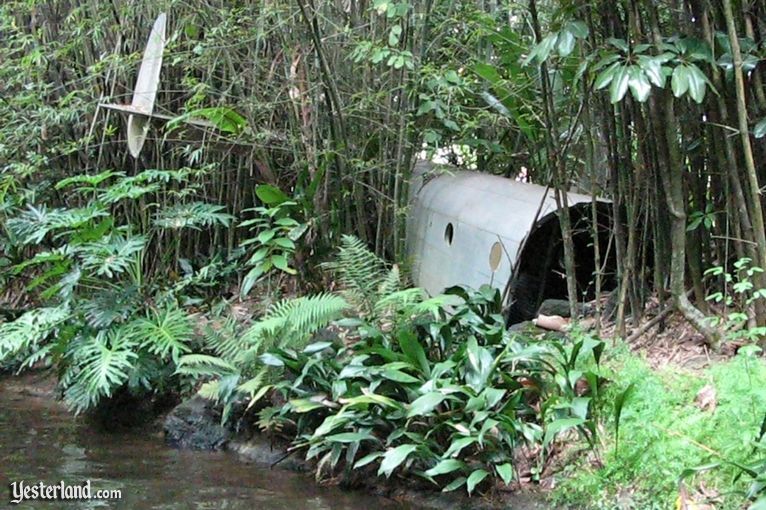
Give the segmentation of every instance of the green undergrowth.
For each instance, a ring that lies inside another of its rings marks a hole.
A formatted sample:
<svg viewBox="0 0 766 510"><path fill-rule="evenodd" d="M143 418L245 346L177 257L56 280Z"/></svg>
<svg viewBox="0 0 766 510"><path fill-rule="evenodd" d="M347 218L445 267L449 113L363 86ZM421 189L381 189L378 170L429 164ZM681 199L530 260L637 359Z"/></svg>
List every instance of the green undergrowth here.
<svg viewBox="0 0 766 510"><path fill-rule="evenodd" d="M763 423L766 406L766 364L763 359L741 354L728 361L714 364L704 371L694 372L673 366L654 371L642 356L630 352L624 344L608 350L603 368L610 381L604 401L611 402L630 385L634 385L622 412L619 430L619 444L615 440L614 422L609 422L601 438L604 444L600 468L584 459L567 467L560 474L552 497L555 504L569 504L573 508L604 509L675 509L679 503L679 479L685 470L714 463L722 465L685 478L685 486L691 502L711 504L713 508L730 509L746 508L744 494L749 489L749 478L736 476L741 471L727 462L747 464L756 460L753 447ZM714 411L700 409L695 403L696 394L706 385L712 385L716 392L716 406ZM699 489L719 496L708 502Z"/></svg>

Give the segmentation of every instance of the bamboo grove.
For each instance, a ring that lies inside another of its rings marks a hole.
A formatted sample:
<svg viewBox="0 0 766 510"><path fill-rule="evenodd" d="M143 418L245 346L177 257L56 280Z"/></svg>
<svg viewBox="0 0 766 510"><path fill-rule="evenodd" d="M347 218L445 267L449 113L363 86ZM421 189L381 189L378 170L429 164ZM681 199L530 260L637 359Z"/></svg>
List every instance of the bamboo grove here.
<svg viewBox="0 0 766 510"><path fill-rule="evenodd" d="M382 257L403 261L408 178L417 158L438 156L458 165L551 186L562 205L571 189L613 201L611 244L617 255L617 331L625 337L628 318L637 324L650 293L673 305L716 346L721 334L704 319L723 307L705 298L723 288L719 277L707 269L718 266L730 273L732 261L749 258L754 266L766 268L766 245L761 188L766 177L766 93L762 60L766 54L766 4L753 0L594 1L295 0L181 1L12 0L0 5L0 213L5 221L27 205L44 201L72 206L83 199L53 186L67 177L111 171L131 176L148 169L186 169L197 184L186 191L180 183L154 200L167 208L197 199L222 205L224 213L242 219L257 203L256 184L273 184L293 198L309 228L292 261L308 282L315 264L346 233L353 233ZM179 124L153 126L150 142L136 161L126 154L123 119L97 106L104 102L127 102L152 20L165 10L170 21L158 109L172 117L216 108L218 130L200 131ZM199 260L233 253L245 232L235 222L221 221L202 229L153 235L145 269L152 274L174 274L182 259ZM113 211L129 222L145 225L151 212L137 202ZM26 256L5 242L3 261L9 266ZM766 308L757 305L748 318L751 326L766 324ZM574 289L572 246L565 246L567 269ZM565 235L572 228L566 212L559 217ZM755 272L755 288L766 288L766 276Z"/></svg>

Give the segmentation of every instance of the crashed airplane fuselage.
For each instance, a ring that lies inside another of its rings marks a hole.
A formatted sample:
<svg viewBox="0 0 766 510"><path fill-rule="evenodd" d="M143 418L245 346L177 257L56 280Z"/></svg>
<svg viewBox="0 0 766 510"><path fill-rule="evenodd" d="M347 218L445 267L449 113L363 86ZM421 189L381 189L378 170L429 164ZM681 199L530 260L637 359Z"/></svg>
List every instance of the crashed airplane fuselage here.
<svg viewBox="0 0 766 510"><path fill-rule="evenodd" d="M563 247L553 191L545 187L481 173L451 170L422 161L416 167L410 187L410 207L407 229L407 239L412 275L415 284L434 294L451 285L463 285L475 288L488 284L502 290L511 282L512 304L510 322L529 319L544 298L566 298L566 285L563 266ZM567 196L572 218L578 290L584 298L592 289L594 262L591 196L568 192ZM608 202L597 202L600 247L604 254L603 261L608 258Z"/></svg>

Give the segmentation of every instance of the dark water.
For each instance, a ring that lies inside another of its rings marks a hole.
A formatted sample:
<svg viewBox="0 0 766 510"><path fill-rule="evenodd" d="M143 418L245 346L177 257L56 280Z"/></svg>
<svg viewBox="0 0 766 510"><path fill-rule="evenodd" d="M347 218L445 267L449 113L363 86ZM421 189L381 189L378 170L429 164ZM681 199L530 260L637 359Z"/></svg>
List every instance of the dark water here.
<svg viewBox="0 0 766 510"><path fill-rule="evenodd" d="M33 375L22 379L0 377L0 508L61 508L190 509L318 509L350 509L405 508L389 500L317 487L309 477L277 469L273 470L237 461L231 453L217 453L180 451L165 447L160 436L149 434L116 434L97 431L81 419L75 419L51 399L50 393L38 389L41 383ZM121 489L122 500L64 502L60 501L26 502L11 507L9 482L16 481L80 484L89 478L93 490Z"/></svg>

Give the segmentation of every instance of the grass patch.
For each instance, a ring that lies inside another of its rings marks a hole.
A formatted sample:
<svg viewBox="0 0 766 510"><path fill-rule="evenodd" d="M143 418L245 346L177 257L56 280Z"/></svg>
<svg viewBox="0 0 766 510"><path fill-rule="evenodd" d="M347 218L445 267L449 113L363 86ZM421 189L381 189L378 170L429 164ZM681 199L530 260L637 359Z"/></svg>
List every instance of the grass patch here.
<svg viewBox="0 0 766 510"><path fill-rule="evenodd" d="M605 401L608 407L617 394L633 383L635 387L622 412L619 447L615 448L613 419L609 420L603 435L602 468L595 468L583 461L569 466L560 474L557 487L552 496L555 503L590 509L661 509L674 508L678 497L678 478L685 469L720 460L702 445L730 460L744 462L751 460L752 443L756 438L766 410L766 364L763 359L741 355L729 361L715 365L701 372L692 372L676 368L654 371L641 356L631 353L623 344L612 350L604 365L605 376L612 380ZM689 482L689 491L693 496L699 484L721 495L715 508L742 509L745 481L734 482L735 467L725 467L698 475ZM713 384L717 393L717 407L714 412L700 410L694 403L697 392L707 384ZM606 408L603 416L611 416L611 409Z"/></svg>

